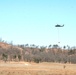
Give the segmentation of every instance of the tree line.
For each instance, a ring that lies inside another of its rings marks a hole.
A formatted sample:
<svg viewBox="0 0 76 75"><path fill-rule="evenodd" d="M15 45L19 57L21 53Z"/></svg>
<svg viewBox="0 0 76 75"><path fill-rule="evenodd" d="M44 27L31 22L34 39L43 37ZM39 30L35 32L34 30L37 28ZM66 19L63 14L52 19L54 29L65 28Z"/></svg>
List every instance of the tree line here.
<svg viewBox="0 0 76 75"><path fill-rule="evenodd" d="M28 46L28 44L25 45L10 45L10 47L8 48L4 48L0 47L0 61L8 62L13 61L17 62L21 61L34 62L38 63L43 62L51 62L66 63L76 63L76 48L70 48L66 49L66 46L63 47L63 49L58 46L57 44L52 46L53 45L49 45L47 48L47 46L43 46L39 47L33 44L34 45Z"/></svg>
<svg viewBox="0 0 76 75"><path fill-rule="evenodd" d="M71 47L67 45L68 46L63 46L63 48L59 47L57 44L46 46L37 46L33 44L29 45L29 44L15 45L14 46L12 42L8 44L8 43L0 39L0 42L5 43L3 44L11 45L7 48L5 48L0 46L0 61L8 62L13 61L17 62L21 61L34 62L38 63L43 62L51 62L66 63L76 63L76 47L74 46L75 47Z"/></svg>

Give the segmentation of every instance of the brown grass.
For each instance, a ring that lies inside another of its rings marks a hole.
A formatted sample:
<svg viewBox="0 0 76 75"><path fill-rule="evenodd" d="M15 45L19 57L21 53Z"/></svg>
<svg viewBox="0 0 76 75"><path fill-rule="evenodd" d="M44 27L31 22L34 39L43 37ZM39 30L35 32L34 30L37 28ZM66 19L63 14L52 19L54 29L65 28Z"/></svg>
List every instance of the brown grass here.
<svg viewBox="0 0 76 75"><path fill-rule="evenodd" d="M0 75L76 75L76 65L74 64L66 64L52 63L46 63L46 62L37 64L35 63L22 62L18 63L11 62L13 63L0 63ZM65 69L64 67L65 65ZM27 64L29 65L26 65Z"/></svg>

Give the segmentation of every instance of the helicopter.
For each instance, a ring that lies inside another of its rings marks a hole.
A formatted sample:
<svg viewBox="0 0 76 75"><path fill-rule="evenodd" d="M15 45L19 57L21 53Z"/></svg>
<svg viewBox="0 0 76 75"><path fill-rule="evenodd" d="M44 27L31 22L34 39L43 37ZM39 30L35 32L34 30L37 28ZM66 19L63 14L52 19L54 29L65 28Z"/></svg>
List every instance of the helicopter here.
<svg viewBox="0 0 76 75"><path fill-rule="evenodd" d="M64 23L63 25L56 24L58 25L55 25L55 27L64 27Z"/></svg>

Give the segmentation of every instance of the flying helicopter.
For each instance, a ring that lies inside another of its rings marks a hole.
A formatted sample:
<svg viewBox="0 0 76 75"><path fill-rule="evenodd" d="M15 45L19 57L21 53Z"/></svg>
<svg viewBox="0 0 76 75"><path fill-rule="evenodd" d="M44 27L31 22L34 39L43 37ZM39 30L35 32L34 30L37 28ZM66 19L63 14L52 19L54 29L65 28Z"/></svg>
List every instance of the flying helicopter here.
<svg viewBox="0 0 76 75"><path fill-rule="evenodd" d="M58 24L54 26L57 27L58 31L58 43L60 43L59 38L59 27L64 27L64 24L62 25L61 25Z"/></svg>
<svg viewBox="0 0 76 75"><path fill-rule="evenodd" d="M56 24L58 25L55 25L55 27L64 27L64 23L63 25Z"/></svg>

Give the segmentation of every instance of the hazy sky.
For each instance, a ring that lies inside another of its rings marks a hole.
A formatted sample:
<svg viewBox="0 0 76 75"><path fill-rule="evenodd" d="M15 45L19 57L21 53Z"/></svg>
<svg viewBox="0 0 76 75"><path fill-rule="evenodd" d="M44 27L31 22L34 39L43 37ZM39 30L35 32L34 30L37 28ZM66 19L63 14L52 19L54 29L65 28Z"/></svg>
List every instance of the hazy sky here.
<svg viewBox="0 0 76 75"><path fill-rule="evenodd" d="M9 41L13 41L14 44L28 44L26 43L31 44L42 45L57 44L58 42L58 29L56 28L55 27L56 24L60 24L60 25L64 24L65 26L63 28L59 28L59 33L60 43L61 41L60 45L68 45L72 46L76 45L76 33L75 35L76 31L76 0L0 0L0 36L2 39L11 42Z"/></svg>

